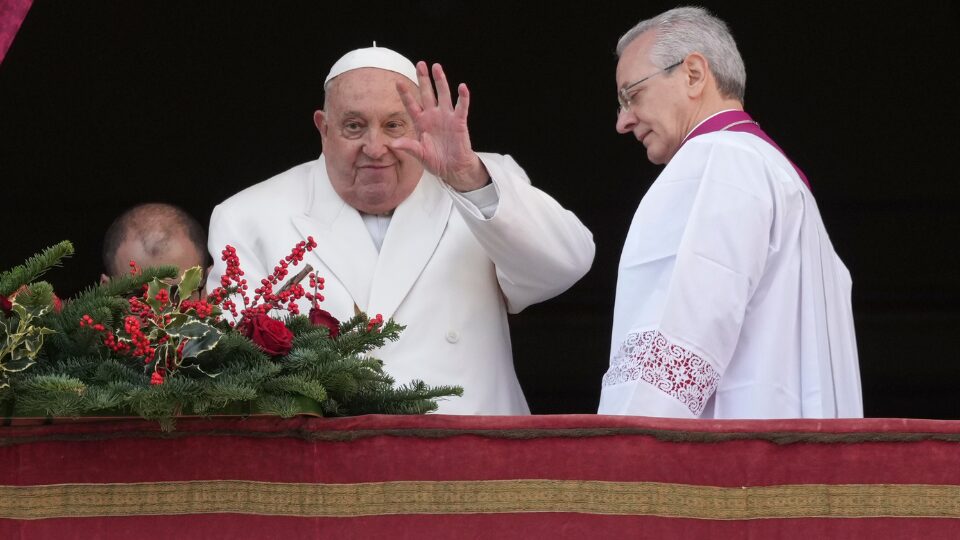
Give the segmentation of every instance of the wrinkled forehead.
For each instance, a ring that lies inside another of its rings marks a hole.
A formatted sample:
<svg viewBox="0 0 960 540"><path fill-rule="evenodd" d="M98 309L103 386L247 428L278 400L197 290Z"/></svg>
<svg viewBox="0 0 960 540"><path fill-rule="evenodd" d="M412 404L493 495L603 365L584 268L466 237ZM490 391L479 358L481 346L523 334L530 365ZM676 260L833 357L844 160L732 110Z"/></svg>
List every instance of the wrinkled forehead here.
<svg viewBox="0 0 960 540"><path fill-rule="evenodd" d="M392 71L375 68L358 68L344 73L332 79L327 85L325 100L325 111L332 112L351 110L361 112L388 112L405 111L397 86L401 84L412 90L414 95L419 97L416 87L405 77Z"/></svg>

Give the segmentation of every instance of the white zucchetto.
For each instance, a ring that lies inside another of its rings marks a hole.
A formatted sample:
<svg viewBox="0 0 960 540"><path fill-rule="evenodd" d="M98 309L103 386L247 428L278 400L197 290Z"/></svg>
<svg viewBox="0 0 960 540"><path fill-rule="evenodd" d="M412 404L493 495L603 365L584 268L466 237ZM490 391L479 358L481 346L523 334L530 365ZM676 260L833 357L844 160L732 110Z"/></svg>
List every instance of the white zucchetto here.
<svg viewBox="0 0 960 540"><path fill-rule="evenodd" d="M348 71L361 68L377 68L392 71L404 76L418 86L417 72L413 63L405 57L390 49L376 46L374 41L374 46L350 51L340 58L332 67L324 82L325 86L334 78Z"/></svg>

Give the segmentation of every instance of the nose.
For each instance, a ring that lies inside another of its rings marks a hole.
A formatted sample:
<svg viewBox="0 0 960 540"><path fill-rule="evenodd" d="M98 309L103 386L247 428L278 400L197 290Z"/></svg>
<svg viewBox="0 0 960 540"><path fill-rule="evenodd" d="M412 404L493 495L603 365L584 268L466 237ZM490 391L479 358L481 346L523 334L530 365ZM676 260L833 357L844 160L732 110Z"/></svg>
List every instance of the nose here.
<svg viewBox="0 0 960 540"><path fill-rule="evenodd" d="M621 134L626 134L631 132L637 123L636 117L630 109L621 107L618 111L616 125L617 132Z"/></svg>
<svg viewBox="0 0 960 540"><path fill-rule="evenodd" d="M383 157L389 150L388 142L386 134L382 130L374 129L370 129L368 133L367 139L364 143L363 148L363 153L370 158L374 160L377 160Z"/></svg>

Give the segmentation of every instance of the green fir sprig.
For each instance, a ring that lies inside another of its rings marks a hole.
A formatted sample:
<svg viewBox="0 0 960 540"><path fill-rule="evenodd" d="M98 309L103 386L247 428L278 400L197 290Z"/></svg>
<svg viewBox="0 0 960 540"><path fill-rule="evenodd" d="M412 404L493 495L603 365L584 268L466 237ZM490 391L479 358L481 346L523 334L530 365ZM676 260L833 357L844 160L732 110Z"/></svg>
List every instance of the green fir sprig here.
<svg viewBox="0 0 960 540"><path fill-rule="evenodd" d="M9 296L22 286L32 283L50 269L61 264L61 260L74 254L74 247L70 241L62 241L29 258L22 264L0 274L0 295Z"/></svg>

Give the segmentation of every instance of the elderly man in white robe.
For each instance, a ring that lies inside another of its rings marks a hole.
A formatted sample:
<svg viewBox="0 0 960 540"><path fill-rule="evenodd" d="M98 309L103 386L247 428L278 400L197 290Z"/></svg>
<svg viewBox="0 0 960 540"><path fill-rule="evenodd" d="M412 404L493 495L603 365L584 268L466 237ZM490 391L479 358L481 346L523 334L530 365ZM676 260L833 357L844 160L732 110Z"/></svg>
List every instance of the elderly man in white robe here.
<svg viewBox="0 0 960 540"><path fill-rule="evenodd" d="M641 201L633 219L620 259L609 368L603 379L599 413L685 418L822 418L862 416L859 369L852 314L850 274L833 249L804 174L742 109L746 69L726 24L701 8L678 8L637 24L619 40L616 79L620 107L616 128L622 134L632 133L645 148L649 161L666 166Z"/></svg>
<svg viewBox="0 0 960 540"><path fill-rule="evenodd" d="M534 186L511 157L473 152L467 125L470 95L465 84L458 85L456 104L440 64L432 65L433 82L424 61L416 65L394 51L376 46L349 52L334 64L326 79L324 108L313 115L324 150L320 157L242 191L218 206L211 216L208 245L216 260L207 288L217 287L226 265L218 256L226 243L234 246L249 283L258 283L297 242L313 235L318 245L305 259L326 280L323 307L341 321L353 316L355 308L407 325L399 340L374 352L400 384L417 378L431 385L461 385L464 396L440 402L438 412L453 414L530 414L514 370L507 316L565 291L590 269L595 249L591 234L575 216Z"/></svg>

